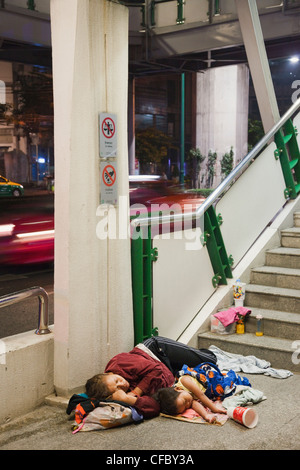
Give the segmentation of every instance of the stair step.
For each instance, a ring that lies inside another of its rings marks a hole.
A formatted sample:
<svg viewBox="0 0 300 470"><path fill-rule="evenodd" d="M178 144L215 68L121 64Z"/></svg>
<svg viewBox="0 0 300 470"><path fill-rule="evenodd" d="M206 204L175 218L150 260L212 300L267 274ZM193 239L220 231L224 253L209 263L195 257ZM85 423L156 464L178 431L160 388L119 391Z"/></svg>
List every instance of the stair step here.
<svg viewBox="0 0 300 470"><path fill-rule="evenodd" d="M300 313L300 290L296 289L283 288L252 284L246 285L245 300L245 305L251 307L255 307L272 310L283 311L293 313Z"/></svg>
<svg viewBox="0 0 300 470"><path fill-rule="evenodd" d="M251 333L255 334L256 330L256 317L259 313L263 318L264 328L264 334L267 336L278 337L288 339L292 341L299 340L300 336L300 313L292 313L280 311L262 309L260 308L251 308L251 314L247 318L245 326L247 333Z"/></svg>
<svg viewBox="0 0 300 470"><path fill-rule="evenodd" d="M300 212L295 212L294 215L294 223L295 227L300 227Z"/></svg>
<svg viewBox="0 0 300 470"><path fill-rule="evenodd" d="M300 249L294 248L280 247L266 251L266 265L271 266L278 266L297 269L300 269Z"/></svg>
<svg viewBox="0 0 300 470"><path fill-rule="evenodd" d="M213 344L222 350L246 356L249 355L253 355L258 358L270 362L272 368L285 369L295 372L300 372L300 365L293 362L293 355L295 349L291 340L274 337L269 337L265 335L260 337L250 333L226 335L220 335L210 332L206 332L198 334L198 348L208 348Z"/></svg>
<svg viewBox="0 0 300 470"><path fill-rule="evenodd" d="M283 230L281 233L281 243L282 247L285 247L300 248L300 227L294 227L292 228Z"/></svg>
<svg viewBox="0 0 300 470"><path fill-rule="evenodd" d="M296 289L300 289L300 269L294 269L282 267L268 266L260 266L262 267L253 268L251 272L251 284L257 284L278 287Z"/></svg>

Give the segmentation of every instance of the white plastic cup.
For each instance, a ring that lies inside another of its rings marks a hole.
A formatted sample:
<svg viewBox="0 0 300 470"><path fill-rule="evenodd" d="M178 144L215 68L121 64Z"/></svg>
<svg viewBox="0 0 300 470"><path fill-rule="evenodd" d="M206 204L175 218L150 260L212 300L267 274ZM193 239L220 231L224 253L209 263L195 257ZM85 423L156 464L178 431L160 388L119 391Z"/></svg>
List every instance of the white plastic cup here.
<svg viewBox="0 0 300 470"><path fill-rule="evenodd" d="M234 420L248 428L254 428L257 424L258 420L258 416L256 412L253 408L237 407L231 407L227 409L227 415Z"/></svg>
<svg viewBox="0 0 300 470"><path fill-rule="evenodd" d="M243 298L235 299L234 298L235 307L239 307L244 305L244 298L242 297Z"/></svg>

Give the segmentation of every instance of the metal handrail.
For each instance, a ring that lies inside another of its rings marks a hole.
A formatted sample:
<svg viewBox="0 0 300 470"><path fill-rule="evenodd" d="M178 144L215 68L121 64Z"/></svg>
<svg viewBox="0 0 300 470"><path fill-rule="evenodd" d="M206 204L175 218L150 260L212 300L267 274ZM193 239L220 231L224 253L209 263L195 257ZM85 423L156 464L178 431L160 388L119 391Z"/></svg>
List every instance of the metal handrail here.
<svg viewBox="0 0 300 470"><path fill-rule="evenodd" d="M205 212L220 196L242 172L244 168L252 159L256 157L263 148L267 145L288 119L290 119L300 106L300 97L279 120L253 148L235 168L206 199L202 205L198 207L196 211L173 213L175 214L156 215L148 217L139 217L131 220L131 225L134 227L139 227L165 223L185 221L199 219Z"/></svg>
<svg viewBox="0 0 300 470"><path fill-rule="evenodd" d="M5 295L0 297L0 308L15 304L30 297L38 296L39 302L38 327L34 334L41 335L51 333L51 331L48 327L48 323L49 319L48 314L48 293L41 287L34 287Z"/></svg>

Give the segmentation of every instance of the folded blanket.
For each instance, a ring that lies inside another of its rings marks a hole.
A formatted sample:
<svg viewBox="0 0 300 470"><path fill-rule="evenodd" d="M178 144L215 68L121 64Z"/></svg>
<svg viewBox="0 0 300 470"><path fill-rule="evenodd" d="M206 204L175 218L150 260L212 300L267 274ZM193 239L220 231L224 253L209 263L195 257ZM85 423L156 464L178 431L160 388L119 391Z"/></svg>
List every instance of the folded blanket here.
<svg viewBox="0 0 300 470"><path fill-rule="evenodd" d="M226 352L213 345L208 348L217 356L217 364L220 369L225 371L228 370L233 370L236 372L240 371L245 373L258 374L262 374L271 376L275 378L283 379L293 375L293 373L288 370L282 369L276 369L272 368L270 362L257 358L253 355L245 356L237 354Z"/></svg>

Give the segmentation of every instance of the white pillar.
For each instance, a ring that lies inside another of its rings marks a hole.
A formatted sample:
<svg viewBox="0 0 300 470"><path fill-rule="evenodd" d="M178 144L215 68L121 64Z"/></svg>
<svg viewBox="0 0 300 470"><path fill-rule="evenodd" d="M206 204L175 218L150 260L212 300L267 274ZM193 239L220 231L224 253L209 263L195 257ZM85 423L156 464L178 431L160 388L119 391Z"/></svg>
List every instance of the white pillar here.
<svg viewBox="0 0 300 470"><path fill-rule="evenodd" d="M127 106L128 62L128 9L119 4L105 0L51 0L51 17L53 61L55 138L55 281L54 292L55 323L54 334L55 387L58 395L66 396L80 388L90 376L103 370L106 363L116 353L128 350L133 346L133 316L132 311L130 245L130 239L101 240L97 237L96 230L100 217L95 214L100 202L100 173L98 115L102 112L117 114L117 134L118 142L117 163L119 196L128 196Z"/></svg>
<svg viewBox="0 0 300 470"><path fill-rule="evenodd" d="M236 0L236 5L239 21L247 56L256 96L265 133L267 133L274 125L279 120L280 116L272 79L267 56L258 12L257 8L256 1L252 0Z"/></svg>
<svg viewBox="0 0 300 470"><path fill-rule="evenodd" d="M131 78L129 81L129 92L128 121L128 136L129 158L129 174L134 176L135 172L135 79Z"/></svg>
<svg viewBox="0 0 300 470"><path fill-rule="evenodd" d="M229 66L211 68L197 74L196 128L196 147L200 149L202 154L207 157L210 150L217 153L216 173L213 183L214 188L220 183L222 178L220 162L224 154L230 151L232 146L234 154L234 166L248 153L248 108L249 86L249 71L247 65L233 65ZM207 159L201 164L201 170L200 181L204 174L204 180L200 187L203 187L206 179L206 169Z"/></svg>

